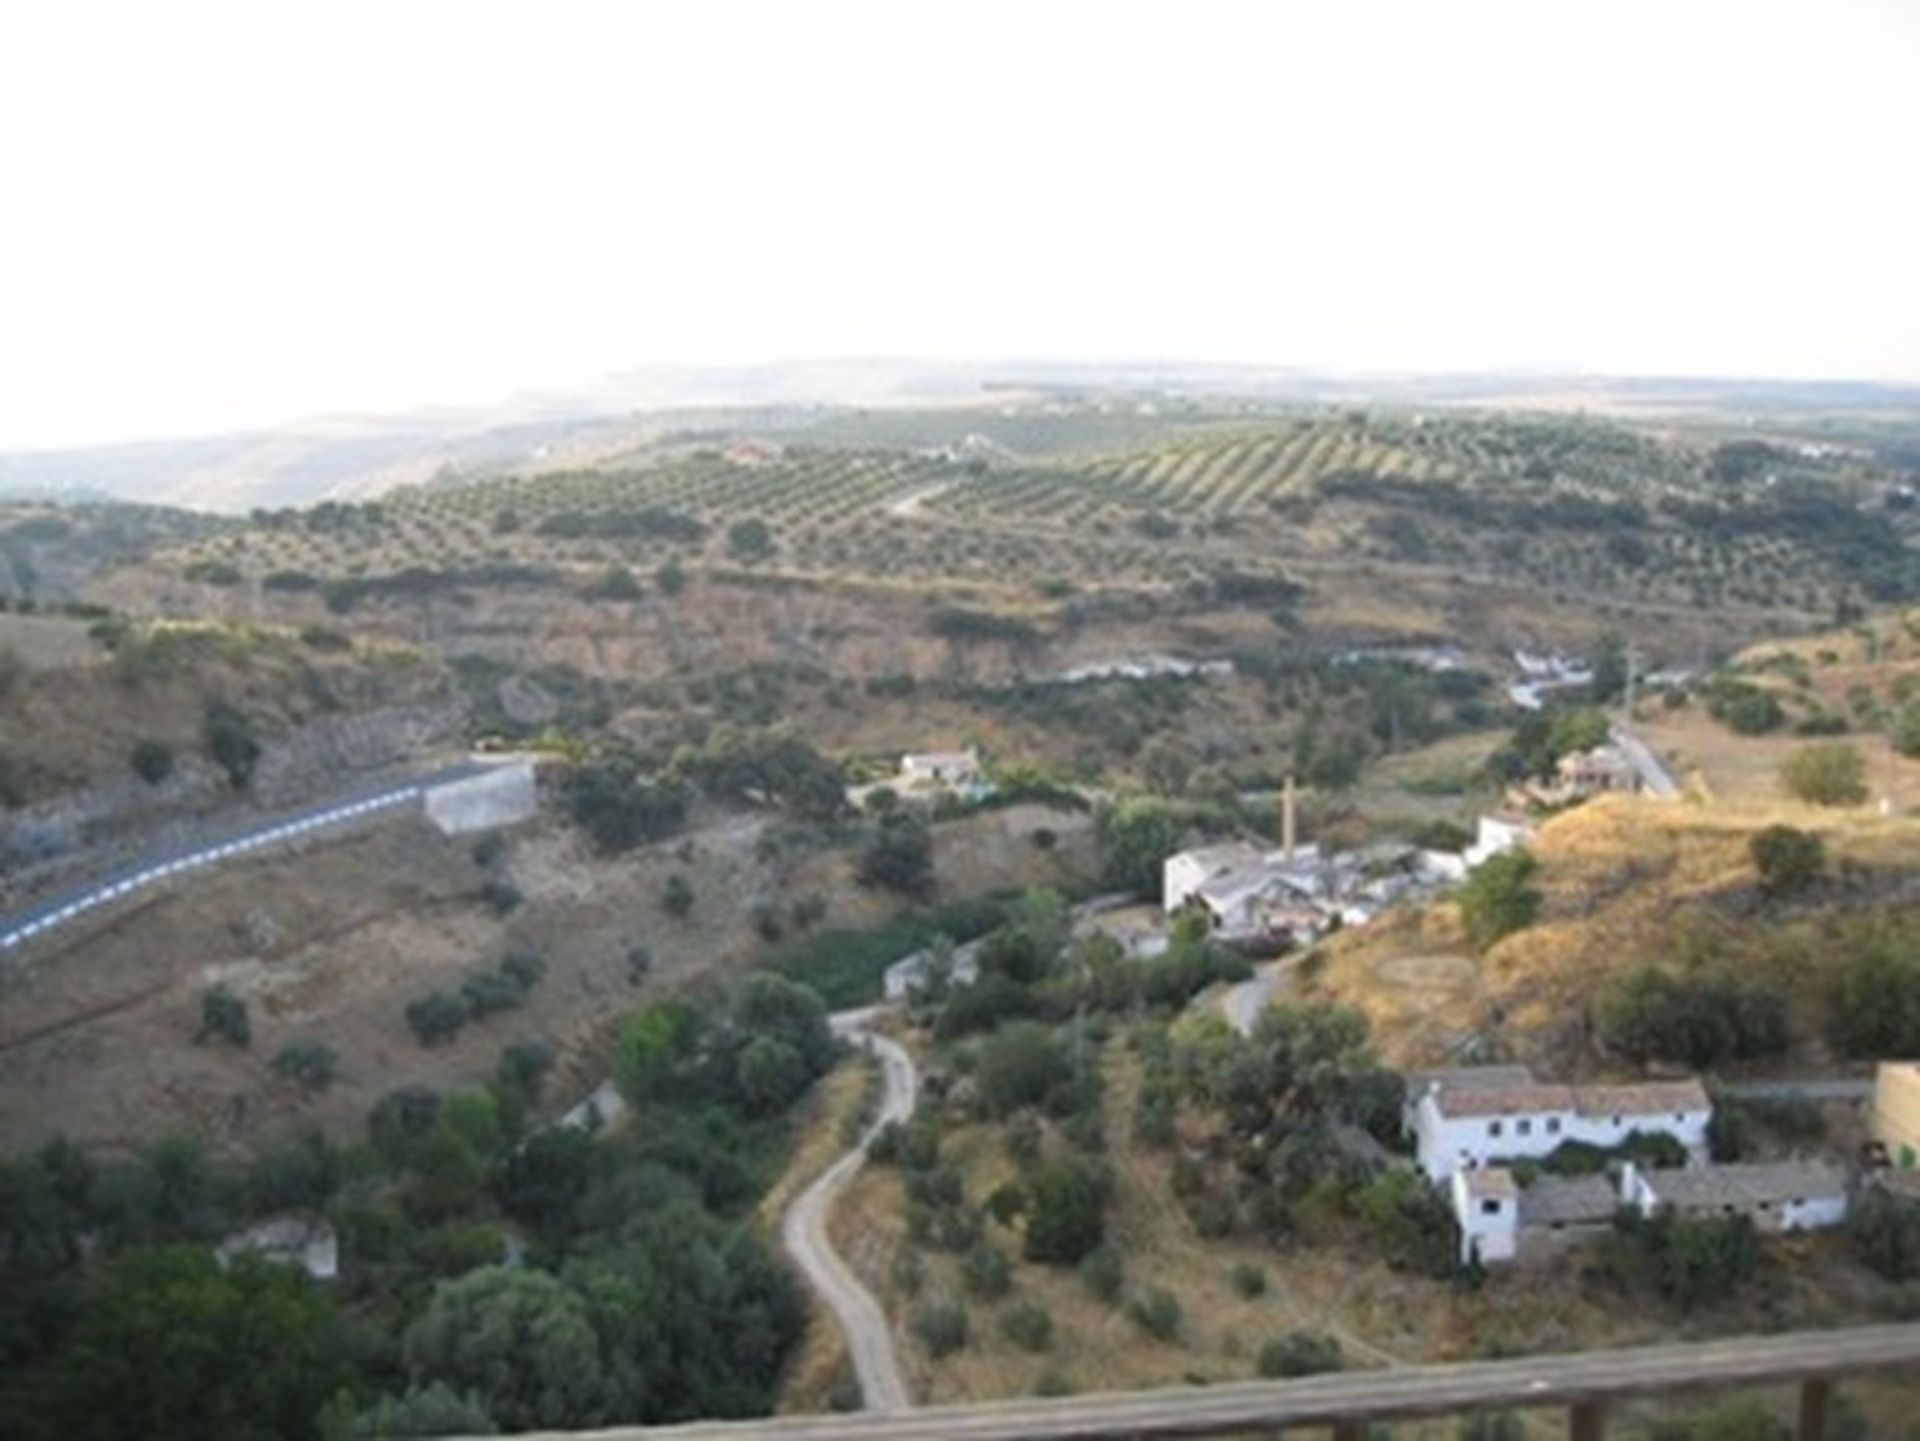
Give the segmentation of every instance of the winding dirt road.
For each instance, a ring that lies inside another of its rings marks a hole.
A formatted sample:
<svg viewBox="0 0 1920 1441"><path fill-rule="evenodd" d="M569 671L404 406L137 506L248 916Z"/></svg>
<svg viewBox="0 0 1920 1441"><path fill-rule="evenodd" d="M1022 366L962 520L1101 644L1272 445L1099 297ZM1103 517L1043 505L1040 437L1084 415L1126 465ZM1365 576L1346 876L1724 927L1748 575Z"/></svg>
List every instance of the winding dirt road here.
<svg viewBox="0 0 1920 1441"><path fill-rule="evenodd" d="M865 1162L867 1145L887 1123L907 1121L914 1109L919 1076L911 1058L899 1044L870 1030L876 1008L838 1013L832 1019L836 1032L880 1057L884 1082L883 1098L876 1117L859 1142L798 1195L782 1218L782 1244L841 1327L867 1410L894 1413L914 1405L899 1366L885 1312L833 1246L827 1230L835 1200Z"/></svg>

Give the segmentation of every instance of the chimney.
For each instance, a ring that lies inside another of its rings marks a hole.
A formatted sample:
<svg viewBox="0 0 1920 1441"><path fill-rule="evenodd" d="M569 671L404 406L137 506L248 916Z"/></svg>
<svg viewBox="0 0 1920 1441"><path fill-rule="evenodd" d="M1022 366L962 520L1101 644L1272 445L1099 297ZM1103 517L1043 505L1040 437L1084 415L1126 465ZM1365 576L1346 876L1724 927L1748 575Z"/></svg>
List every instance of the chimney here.
<svg viewBox="0 0 1920 1441"><path fill-rule="evenodd" d="M1284 779L1282 795L1281 836L1282 853L1286 859L1291 860L1296 848L1296 800L1294 775L1290 772Z"/></svg>

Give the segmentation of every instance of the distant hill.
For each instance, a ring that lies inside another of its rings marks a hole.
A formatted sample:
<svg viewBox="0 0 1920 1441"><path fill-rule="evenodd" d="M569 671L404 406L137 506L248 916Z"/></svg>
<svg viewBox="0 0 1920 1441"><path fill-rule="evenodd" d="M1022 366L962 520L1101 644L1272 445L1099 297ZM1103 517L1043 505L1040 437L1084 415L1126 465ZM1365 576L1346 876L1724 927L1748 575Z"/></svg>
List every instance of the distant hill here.
<svg viewBox="0 0 1920 1441"><path fill-rule="evenodd" d="M1899 442L1920 455L1920 389L1849 382L1782 382L1487 374L1474 376L1344 375L1276 367L1187 363L937 362L876 358L722 367L652 367L615 375L590 386L516 397L494 405L307 420L249 432L60 450L0 452L0 499L121 499L231 513L373 496L453 470L465 474L592 465L674 433L814 432L815 440L862 444L947 446L996 429L969 419L1023 412L1018 450L1027 456L1076 448L1084 425L1066 437L1041 433L1029 421L1064 409L1106 415L1098 441L1139 445L1197 405L1213 417L1283 405L1550 409L1880 445Z"/></svg>

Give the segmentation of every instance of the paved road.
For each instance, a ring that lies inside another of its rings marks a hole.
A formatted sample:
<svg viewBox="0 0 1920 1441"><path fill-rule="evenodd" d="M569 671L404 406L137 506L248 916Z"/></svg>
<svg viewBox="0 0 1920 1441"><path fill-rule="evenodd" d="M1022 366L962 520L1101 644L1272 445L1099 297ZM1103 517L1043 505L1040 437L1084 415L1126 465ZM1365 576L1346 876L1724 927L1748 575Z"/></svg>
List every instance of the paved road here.
<svg viewBox="0 0 1920 1441"><path fill-rule="evenodd" d="M866 1160L866 1146L885 1124L908 1120L914 1109L919 1077L909 1054L895 1042L868 1030L876 1012L873 1008L834 1015L835 1030L872 1050L882 1060L884 1095L875 1119L856 1145L795 1198L782 1218L782 1244L841 1326L866 1407L873 1413L906 1411L914 1404L900 1370L885 1312L833 1247L827 1230L834 1202Z"/></svg>
<svg viewBox="0 0 1920 1441"><path fill-rule="evenodd" d="M1220 1008L1230 1026L1241 1035L1250 1035L1263 1012L1291 987L1293 969L1298 965L1299 957L1293 957L1264 963L1257 967L1252 977L1231 987L1221 999Z"/></svg>
<svg viewBox="0 0 1920 1441"><path fill-rule="evenodd" d="M418 800L428 789L479 774L490 767L487 761L468 761L434 770L405 781L352 792L329 801L256 819L241 827L227 829L194 845L169 849L122 867L0 919L0 953L72 922L92 911L181 874L301 838L316 831L358 821L372 814L391 811Z"/></svg>
<svg viewBox="0 0 1920 1441"><path fill-rule="evenodd" d="M1657 799L1669 800L1680 798L1681 788L1669 769L1649 745L1636 734L1623 726L1615 725L1611 730L1612 738L1632 763L1641 778L1645 793Z"/></svg>
<svg viewBox="0 0 1920 1441"><path fill-rule="evenodd" d="M932 1436L959 1441L1086 1441L1091 1438L1223 1435L1327 1424L1335 1420L1378 1421L1450 1415L1478 1409L1559 1406L1701 1386L1772 1385L1920 1365L1920 1324L1774 1335L1395 1370L1342 1373L1286 1382L1254 1382L1041 1400L1025 1399L888 1414L802 1416L657 1428L615 1428L589 1433L608 1441L913 1441Z"/></svg>

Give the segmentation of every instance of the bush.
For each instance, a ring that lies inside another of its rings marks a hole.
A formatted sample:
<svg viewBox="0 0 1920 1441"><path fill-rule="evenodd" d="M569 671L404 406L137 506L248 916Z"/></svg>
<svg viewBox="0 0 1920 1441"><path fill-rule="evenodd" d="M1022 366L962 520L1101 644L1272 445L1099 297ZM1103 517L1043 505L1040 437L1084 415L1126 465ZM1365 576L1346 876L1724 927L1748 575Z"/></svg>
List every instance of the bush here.
<svg viewBox="0 0 1920 1441"><path fill-rule="evenodd" d="M752 516L732 523L727 530L728 551L737 558L751 563L767 558L775 549L772 532L764 521Z"/></svg>
<svg viewBox="0 0 1920 1441"><path fill-rule="evenodd" d="M1823 742L1798 748L1780 765L1781 778L1788 791L1798 799L1824 806L1845 806L1861 804L1868 796L1864 757L1855 746L1841 742Z"/></svg>
<svg viewBox="0 0 1920 1441"><path fill-rule="evenodd" d="M1761 893L1770 898L1780 898L1803 890L1819 879L1825 864L1824 843L1818 835L1783 825L1772 825L1758 832L1749 841L1749 851L1757 870Z"/></svg>
<svg viewBox="0 0 1920 1441"><path fill-rule="evenodd" d="M550 1042L541 1037L527 1037L512 1042L501 1052L496 1069L496 1081L501 1091L523 1105L532 1106L538 1102L546 1074L550 1071L555 1059L554 1048Z"/></svg>
<svg viewBox="0 0 1920 1441"><path fill-rule="evenodd" d="M1079 1265L1079 1275L1082 1282L1096 1298L1110 1305L1117 1303L1124 1287L1125 1279L1124 1265L1118 1253L1110 1247L1103 1245L1090 1252Z"/></svg>
<svg viewBox="0 0 1920 1441"><path fill-rule="evenodd" d="M696 897L692 886L684 875L676 874L668 878L664 886L661 901L662 908L670 915L676 918L686 918L696 905Z"/></svg>
<svg viewBox="0 0 1920 1441"><path fill-rule="evenodd" d="M960 1260L960 1273L963 1284L970 1295L983 1299L996 1299L1006 1294L1012 1283L1011 1266L1004 1254L987 1242L981 1241L974 1244Z"/></svg>
<svg viewBox="0 0 1920 1441"><path fill-rule="evenodd" d="M1050 1028L1036 1021L1014 1020L999 1026L980 1047L974 1080L982 1107L991 1116L1004 1116L1022 1108L1042 1104L1070 1079L1071 1072L1066 1053Z"/></svg>
<svg viewBox="0 0 1920 1441"><path fill-rule="evenodd" d="M1920 1204L1891 1194L1878 1187L1869 1188L1853 1208L1847 1225L1859 1259L1887 1281L1904 1282L1920 1277Z"/></svg>
<svg viewBox="0 0 1920 1441"><path fill-rule="evenodd" d="M1342 1350L1337 1339L1319 1332L1304 1330L1296 1330L1264 1343L1257 1361L1259 1376L1268 1379L1292 1378L1341 1371L1345 1365Z"/></svg>
<svg viewBox="0 0 1920 1441"><path fill-rule="evenodd" d="M1912 1055L1920 1051L1920 929L1910 923L1858 928L1842 936L1842 947L1851 953L1843 964L1834 995L1831 1034L1834 1045L1845 1055L1866 1058Z"/></svg>
<svg viewBox="0 0 1920 1441"><path fill-rule="evenodd" d="M1755 1059L1783 1054L1789 1041L1786 997L1777 985L1757 979L1747 980L1727 971L1680 978L1648 965L1628 975L1602 997L1599 1009L1599 1034L1606 1045L1642 1065L1657 1060L1683 1063L1702 1070L1730 1061Z"/></svg>
<svg viewBox="0 0 1920 1441"><path fill-rule="evenodd" d="M544 977L546 970L546 962L538 953L526 950L509 951L499 965L500 973L525 993L530 993Z"/></svg>
<svg viewBox="0 0 1920 1441"><path fill-rule="evenodd" d="M1105 1181L1085 1162L1070 1160L1044 1166L1036 1173L1029 1187L1030 1204L1024 1251L1028 1260L1053 1264L1073 1264L1083 1260L1100 1245L1104 1235Z"/></svg>
<svg viewBox="0 0 1920 1441"><path fill-rule="evenodd" d="M639 984L651 971L653 964L653 956L649 947L642 943L634 942L628 944L624 952L628 979L630 984Z"/></svg>
<svg viewBox="0 0 1920 1441"><path fill-rule="evenodd" d="M1182 1308L1176 1297L1163 1288L1153 1287L1137 1295L1128 1303L1127 1314L1142 1330L1157 1340L1170 1341L1179 1334L1183 1318Z"/></svg>
<svg viewBox="0 0 1920 1441"><path fill-rule="evenodd" d="M510 978L496 970L481 970L471 973L462 981L460 995L468 1018L478 1020L499 1012L518 1008L525 1000L525 991Z"/></svg>
<svg viewBox="0 0 1920 1441"><path fill-rule="evenodd" d="M497 916L504 916L509 914L523 903L524 897L517 887L502 878L490 877L482 885L479 893L482 900Z"/></svg>
<svg viewBox="0 0 1920 1441"><path fill-rule="evenodd" d="M1482 952L1503 937L1531 925L1537 917L1542 897L1529 883L1537 867L1533 857L1525 849L1515 849L1491 858L1475 870L1461 889L1459 900L1462 918L1472 945Z"/></svg>
<svg viewBox="0 0 1920 1441"><path fill-rule="evenodd" d="M1495 1412L1479 1412L1462 1419L1457 1432L1458 1441L1527 1441L1528 1432L1523 1419L1516 1413L1508 1411Z"/></svg>
<svg viewBox="0 0 1920 1441"><path fill-rule="evenodd" d="M1002 1334L1023 1350L1036 1353L1044 1351L1050 1346L1053 1332L1053 1325L1050 1314L1046 1309L1032 1302L1018 1302L1005 1309L1000 1315L999 1326Z"/></svg>
<svg viewBox="0 0 1920 1441"><path fill-rule="evenodd" d="M452 1040L469 1019L467 1006L460 996L441 990L436 990L409 1003L404 1010L405 1019L421 1044L431 1046Z"/></svg>
<svg viewBox="0 0 1920 1441"><path fill-rule="evenodd" d="M1266 1293L1269 1278L1263 1268L1252 1263L1239 1263L1234 1266L1230 1276L1231 1284L1235 1294L1244 1299L1254 1299Z"/></svg>
<svg viewBox="0 0 1920 1441"><path fill-rule="evenodd" d="M925 819L912 812L897 810L883 816L863 850L859 862L858 876L861 884L889 889L912 898L923 899L933 890L933 859L930 829Z"/></svg>
<svg viewBox="0 0 1920 1441"><path fill-rule="evenodd" d="M202 992L200 1006L201 1022L198 1038L216 1036L245 1049L250 1043L250 1019L246 1003L222 982Z"/></svg>
<svg viewBox="0 0 1920 1441"><path fill-rule="evenodd" d="M156 739L142 739L133 746L130 755L130 765L137 776L148 785L157 786L170 777L175 767L175 756L170 746Z"/></svg>
<svg viewBox="0 0 1920 1441"><path fill-rule="evenodd" d="M936 1360L965 1347L969 1338L969 1319L964 1307L954 1302L937 1302L923 1306L915 1312L911 1328Z"/></svg>
<svg viewBox="0 0 1920 1441"><path fill-rule="evenodd" d="M233 789L240 790L246 787L261 755L261 748L254 734L248 717L236 707L226 701L218 701L209 706L204 719L203 734L210 758L224 770Z"/></svg>
<svg viewBox="0 0 1920 1441"><path fill-rule="evenodd" d="M313 1040L296 1040L285 1045L273 1058L272 1067L279 1074L298 1083L305 1091L314 1092L324 1090L336 1077L338 1070L338 1056L331 1047Z"/></svg>

